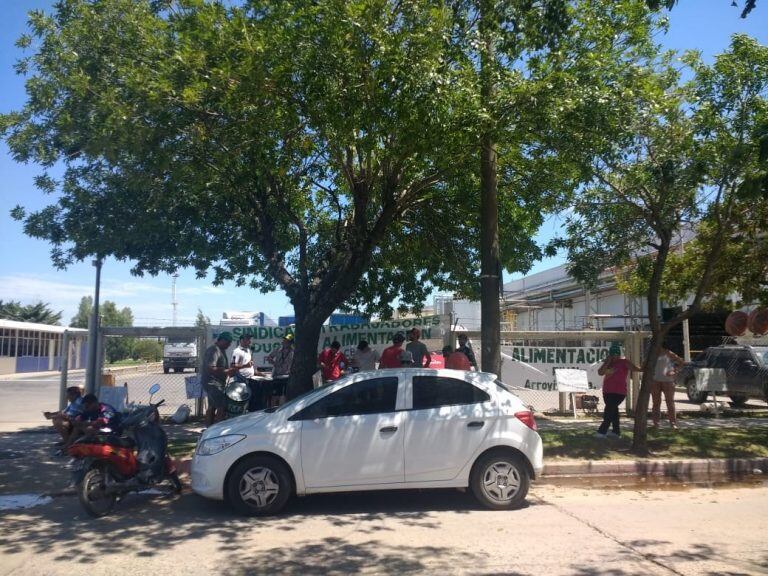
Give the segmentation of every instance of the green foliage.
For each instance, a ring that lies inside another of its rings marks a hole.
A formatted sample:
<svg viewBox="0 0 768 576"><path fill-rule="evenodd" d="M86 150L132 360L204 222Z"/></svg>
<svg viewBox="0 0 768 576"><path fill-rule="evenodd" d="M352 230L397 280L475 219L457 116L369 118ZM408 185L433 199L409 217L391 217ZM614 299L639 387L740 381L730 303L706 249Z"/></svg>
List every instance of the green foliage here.
<svg viewBox="0 0 768 576"><path fill-rule="evenodd" d="M114 302L108 300L101 303L99 307L100 326L128 327L133 326L133 316L132 311L128 306L119 310ZM108 362L111 363L131 357L136 339L129 337L107 337L105 355ZM80 301L77 314L71 319L70 326L78 328L88 328L90 318L93 308L93 298L89 296L83 296Z"/></svg>
<svg viewBox="0 0 768 576"><path fill-rule="evenodd" d="M195 324L196 328L207 328L211 323L210 318L205 315L199 307L198 309Z"/></svg>
<svg viewBox="0 0 768 576"><path fill-rule="evenodd" d="M163 354L163 344L153 339L137 339L134 344L132 349L131 356L134 360L140 359L149 362L158 362L162 360Z"/></svg>
<svg viewBox="0 0 768 576"><path fill-rule="evenodd" d="M62 313L61 311L57 313L50 309L50 305L41 301L30 305L23 305L18 301L10 301L4 302L0 299L0 318L14 321L34 323L54 325L60 325Z"/></svg>

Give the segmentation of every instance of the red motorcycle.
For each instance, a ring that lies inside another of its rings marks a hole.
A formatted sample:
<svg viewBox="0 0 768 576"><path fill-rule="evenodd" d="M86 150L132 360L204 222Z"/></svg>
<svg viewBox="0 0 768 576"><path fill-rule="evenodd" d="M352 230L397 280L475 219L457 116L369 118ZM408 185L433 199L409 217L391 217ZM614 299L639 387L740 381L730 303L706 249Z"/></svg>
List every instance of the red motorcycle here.
<svg viewBox="0 0 768 576"><path fill-rule="evenodd" d="M74 458L73 477L81 504L91 516L102 517L112 510L116 502L130 492L142 491L163 483L169 483L175 493L180 493L182 488L175 465L167 454L167 437L160 425L158 408L165 400L152 404L150 395L150 405L136 407L123 419L121 425L130 435L120 436L104 429L97 435L80 438L68 448L68 454ZM156 383L149 390L153 396L160 388Z"/></svg>

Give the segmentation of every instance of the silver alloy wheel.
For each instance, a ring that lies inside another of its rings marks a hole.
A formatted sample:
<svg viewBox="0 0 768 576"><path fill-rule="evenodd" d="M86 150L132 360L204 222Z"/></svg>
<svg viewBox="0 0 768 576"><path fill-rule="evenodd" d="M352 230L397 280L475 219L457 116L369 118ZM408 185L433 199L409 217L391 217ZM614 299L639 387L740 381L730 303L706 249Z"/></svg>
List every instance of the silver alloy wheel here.
<svg viewBox="0 0 768 576"><path fill-rule="evenodd" d="M498 460L487 466L483 474L482 481L482 489L487 498L498 503L503 504L512 500L520 489L521 480L519 471L515 466L508 461L502 460Z"/></svg>
<svg viewBox="0 0 768 576"><path fill-rule="evenodd" d="M262 466L258 466L247 470L242 476L239 483L239 494L244 502L256 508L265 508L273 502L279 493L279 482L277 476L273 470Z"/></svg>

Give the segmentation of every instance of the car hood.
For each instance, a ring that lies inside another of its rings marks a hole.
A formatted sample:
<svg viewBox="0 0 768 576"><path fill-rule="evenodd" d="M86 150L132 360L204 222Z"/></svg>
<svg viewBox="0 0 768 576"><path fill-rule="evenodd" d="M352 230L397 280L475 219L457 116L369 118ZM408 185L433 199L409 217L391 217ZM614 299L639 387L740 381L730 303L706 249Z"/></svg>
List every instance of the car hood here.
<svg viewBox="0 0 768 576"><path fill-rule="evenodd" d="M275 413L268 413L263 411L259 411L232 418L216 424L207 429L203 434L203 439L233 434L244 434L253 433L255 427L260 427L275 418Z"/></svg>

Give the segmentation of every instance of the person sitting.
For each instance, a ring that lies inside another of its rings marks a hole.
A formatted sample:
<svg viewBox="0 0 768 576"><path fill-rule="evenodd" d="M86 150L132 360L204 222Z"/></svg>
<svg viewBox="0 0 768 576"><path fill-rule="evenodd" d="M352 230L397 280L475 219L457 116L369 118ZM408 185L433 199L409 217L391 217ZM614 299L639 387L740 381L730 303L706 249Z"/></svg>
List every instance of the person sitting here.
<svg viewBox="0 0 768 576"><path fill-rule="evenodd" d="M112 434L119 435L122 430L120 424L120 414L115 408L108 404L99 402L97 396L93 394L88 394L83 397L83 409L81 414L77 416L73 423L73 430L68 443L69 445L81 436L92 436L102 432L108 431Z"/></svg>
<svg viewBox="0 0 768 576"><path fill-rule="evenodd" d="M66 395L68 403L67 407L63 410L54 412L44 412L44 417L52 421L52 426L61 436L62 440L57 442L57 446L62 446L67 444L69 437L72 432L72 423L78 415L82 412L83 404L82 392L79 386L71 386L66 389Z"/></svg>
<svg viewBox="0 0 768 576"><path fill-rule="evenodd" d="M470 371L472 366L468 358L464 353L457 351L453 351L452 346L444 346L442 352L445 362L445 368L450 369Z"/></svg>

